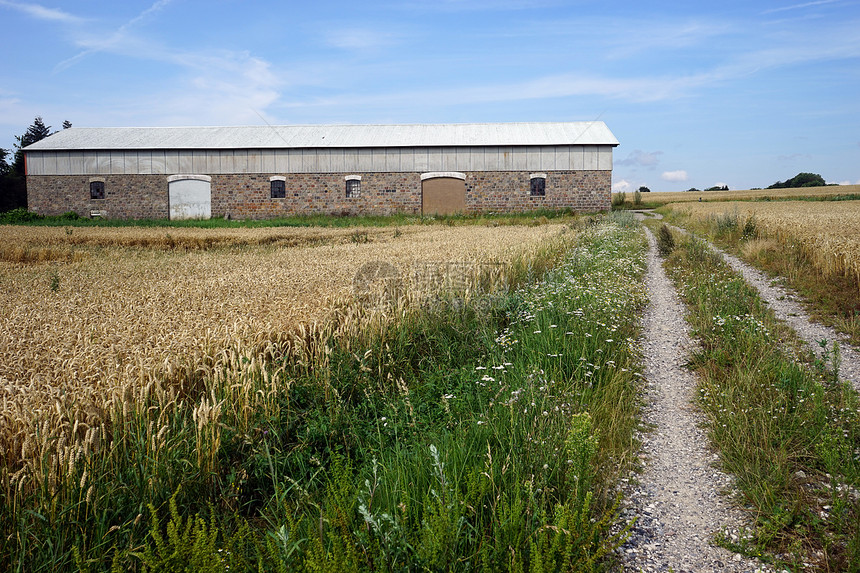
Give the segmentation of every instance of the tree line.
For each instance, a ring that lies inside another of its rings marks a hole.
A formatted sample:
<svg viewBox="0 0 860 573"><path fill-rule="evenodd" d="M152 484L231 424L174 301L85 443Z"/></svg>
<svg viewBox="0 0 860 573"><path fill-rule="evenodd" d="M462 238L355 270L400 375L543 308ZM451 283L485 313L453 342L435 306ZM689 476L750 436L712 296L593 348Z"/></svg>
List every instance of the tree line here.
<svg viewBox="0 0 860 573"><path fill-rule="evenodd" d="M14 209L27 207L26 181L26 168L23 148L47 137L55 132L51 131L51 127L46 125L41 117L37 116L24 134L15 137L14 152L0 147L0 212L8 211ZM71 127L71 122L65 120L62 125L64 130Z"/></svg>

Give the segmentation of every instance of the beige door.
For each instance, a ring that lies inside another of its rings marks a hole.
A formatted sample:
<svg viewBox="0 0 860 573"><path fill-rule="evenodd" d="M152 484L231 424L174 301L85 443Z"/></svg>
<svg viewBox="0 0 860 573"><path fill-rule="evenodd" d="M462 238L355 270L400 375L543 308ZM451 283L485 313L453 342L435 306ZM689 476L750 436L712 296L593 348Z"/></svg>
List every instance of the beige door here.
<svg viewBox="0 0 860 573"><path fill-rule="evenodd" d="M466 212L465 197L465 180L452 177L435 177L422 180L422 215L426 216L435 215L447 215Z"/></svg>

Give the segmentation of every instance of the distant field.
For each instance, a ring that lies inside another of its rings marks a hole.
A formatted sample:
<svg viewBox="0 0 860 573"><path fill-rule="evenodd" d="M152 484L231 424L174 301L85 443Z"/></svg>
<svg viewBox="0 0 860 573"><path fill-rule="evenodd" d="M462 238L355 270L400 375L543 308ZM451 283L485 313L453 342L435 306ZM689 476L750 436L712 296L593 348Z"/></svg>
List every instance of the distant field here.
<svg viewBox="0 0 860 573"><path fill-rule="evenodd" d="M797 188L750 190L713 191L689 192L652 192L642 194L642 201L651 204L656 203L663 204L675 202L698 202L701 198L701 202L739 201L754 200L764 201L769 200L782 200L790 198L818 198L833 197L843 195L860 194L860 185L842 185L836 186ZM626 193L627 202L632 201L632 193Z"/></svg>

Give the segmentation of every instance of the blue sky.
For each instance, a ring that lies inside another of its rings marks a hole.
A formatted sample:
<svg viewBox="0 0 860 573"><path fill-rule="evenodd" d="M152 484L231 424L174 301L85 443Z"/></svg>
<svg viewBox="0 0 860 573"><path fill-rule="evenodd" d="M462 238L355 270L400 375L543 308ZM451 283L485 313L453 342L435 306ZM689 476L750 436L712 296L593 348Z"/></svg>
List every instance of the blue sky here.
<svg viewBox="0 0 860 573"><path fill-rule="evenodd" d="M0 146L9 150L38 114L56 130L68 119L76 126L246 125L340 123L423 123L604 120L621 143L614 155L613 189L630 191L644 184L657 192L727 184L734 189L766 186L804 171L819 173L830 183L860 183L860 0L818 0L687 2L504 0L297 2L221 0L77 0L0 0L0 53Z"/></svg>

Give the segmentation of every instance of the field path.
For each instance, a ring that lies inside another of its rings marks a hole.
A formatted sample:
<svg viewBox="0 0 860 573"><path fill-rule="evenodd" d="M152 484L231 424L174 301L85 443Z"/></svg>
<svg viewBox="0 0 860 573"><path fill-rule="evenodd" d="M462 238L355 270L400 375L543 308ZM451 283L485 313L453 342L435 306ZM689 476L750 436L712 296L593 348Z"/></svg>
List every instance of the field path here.
<svg viewBox="0 0 860 573"><path fill-rule="evenodd" d="M712 534L721 530L736 536L739 527L747 522L744 512L732 506L720 492L734 489L731 478L714 467L716 455L709 450L707 437L700 427L701 416L694 406L696 379L683 365L692 343L681 302L662 268L653 235L649 232L648 274L646 279L650 302L644 317L642 341L647 385L643 421L655 429L642 436L645 471L636 477L638 484L628 486L626 516L639 516L629 541L620 549L623 571L732 572L765 570L761 563L743 558L711 543Z"/></svg>
<svg viewBox="0 0 860 573"><path fill-rule="evenodd" d="M835 341L839 343L841 358L841 365L839 371L841 380L849 381L857 391L860 391L860 351L844 341L845 337L832 328L811 320L794 293L778 285L772 284L772 280L763 273L737 258L712 246L715 251L720 253L735 272L742 274L746 282L758 290L760 295L768 304L778 318L788 324L809 346L819 356L822 351L818 341L827 340L829 350Z"/></svg>
<svg viewBox="0 0 860 573"><path fill-rule="evenodd" d="M840 379L850 382L855 389L860 393L860 350L847 343L846 337L832 328L812 320L799 301L799 297L791 291L776 284L766 274L732 255L708 243L711 248L722 256L735 272L740 273L748 284L758 290L759 294L768 304L777 318L792 328L817 356L823 353L818 341L826 340L828 349L831 349L834 342L839 344L841 359L840 370ZM672 227L683 233L689 233L685 228ZM643 214L637 214L637 218L642 219ZM655 213L656 218L663 218Z"/></svg>

